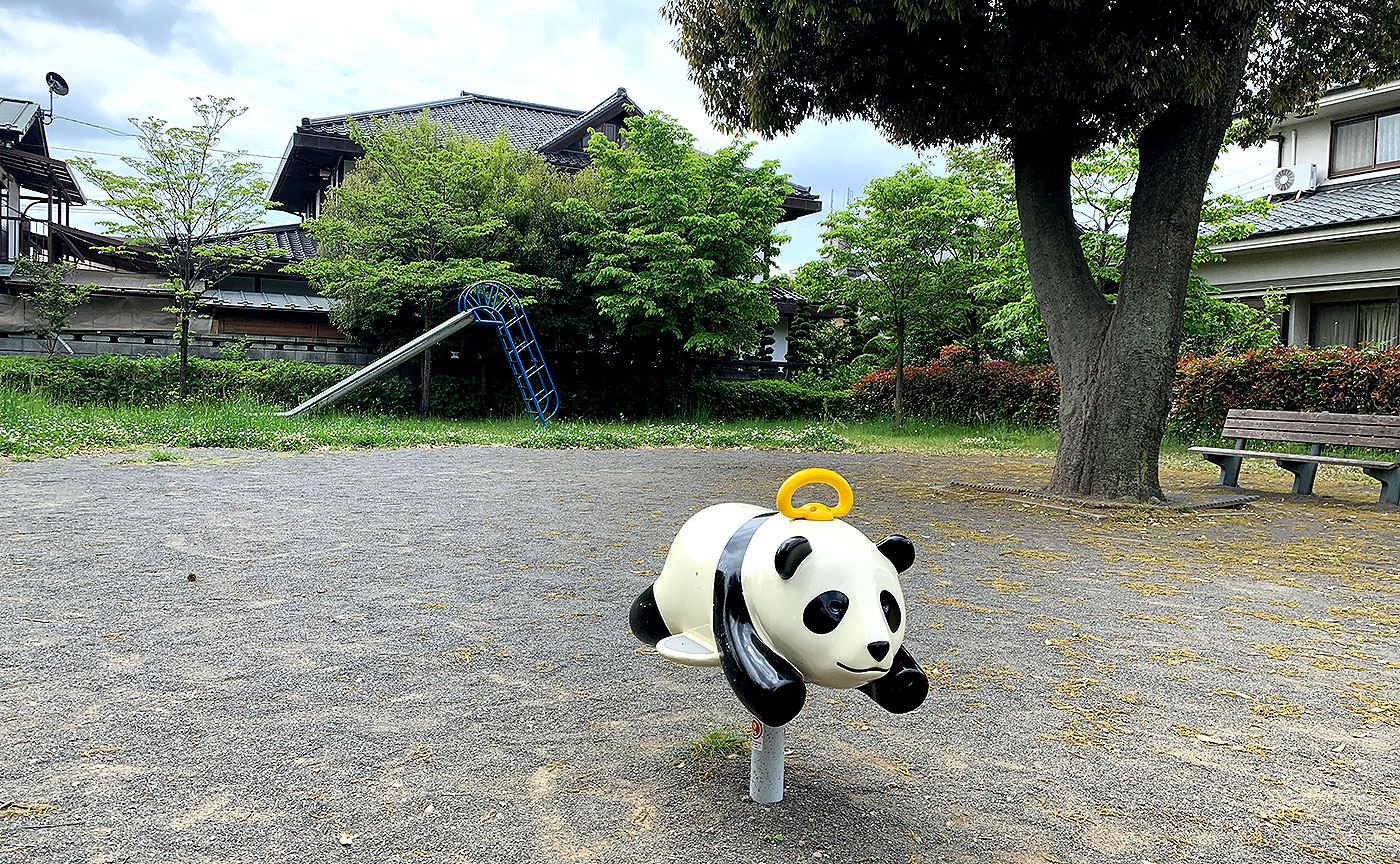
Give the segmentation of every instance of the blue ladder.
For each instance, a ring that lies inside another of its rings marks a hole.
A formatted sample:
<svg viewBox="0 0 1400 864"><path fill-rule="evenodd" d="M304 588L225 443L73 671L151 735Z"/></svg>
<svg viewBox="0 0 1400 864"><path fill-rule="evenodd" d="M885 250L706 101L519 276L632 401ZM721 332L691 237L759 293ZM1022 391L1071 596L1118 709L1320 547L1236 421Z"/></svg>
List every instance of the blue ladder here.
<svg viewBox="0 0 1400 864"><path fill-rule="evenodd" d="M473 312L477 323L490 324L496 327L520 393L526 407L542 425L547 427L547 420L557 413L559 406L558 394L521 300L510 287L496 281L481 281L470 286L459 295L459 313Z"/></svg>

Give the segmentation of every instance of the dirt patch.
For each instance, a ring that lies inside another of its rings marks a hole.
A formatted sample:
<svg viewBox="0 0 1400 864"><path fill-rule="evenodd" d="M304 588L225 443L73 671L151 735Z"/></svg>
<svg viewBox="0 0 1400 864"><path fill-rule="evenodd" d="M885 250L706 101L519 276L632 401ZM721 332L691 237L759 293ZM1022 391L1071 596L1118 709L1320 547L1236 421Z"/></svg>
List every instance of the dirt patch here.
<svg viewBox="0 0 1400 864"><path fill-rule="evenodd" d="M1320 472L1317 500L1287 497L1288 478L1262 469L1245 477L1263 497L1242 514L1128 513L1095 520L939 491L955 481L1033 484L1048 478L1048 462L1016 459L686 451L570 452L439 448L261 458L253 453L102 471L115 457L84 457L0 466L3 673L0 695L0 846L12 860L250 861L960 861L1400 861L1400 783L1394 770L1400 707L1400 512L1374 505L1374 487L1344 472ZM707 730L747 724L718 671L669 666L626 632L627 607L659 568L676 529L696 508L725 499L767 504L786 475L813 464L840 470L855 486L854 524L872 535L897 531L913 538L920 557L904 578L911 648L935 685L918 713L889 716L859 693L816 690L789 732L788 798L770 807L747 802L745 758L689 762L676 756ZM1167 483L1209 496L1212 471L1169 466Z"/></svg>

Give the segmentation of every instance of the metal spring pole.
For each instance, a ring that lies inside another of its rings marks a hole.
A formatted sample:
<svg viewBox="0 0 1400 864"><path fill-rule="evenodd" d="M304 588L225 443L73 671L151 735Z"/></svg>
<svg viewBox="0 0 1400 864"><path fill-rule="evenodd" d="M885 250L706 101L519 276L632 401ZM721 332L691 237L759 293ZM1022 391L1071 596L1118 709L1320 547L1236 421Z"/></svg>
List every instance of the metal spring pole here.
<svg viewBox="0 0 1400 864"><path fill-rule="evenodd" d="M750 755L750 796L753 801L767 804L781 801L784 793L784 778L785 726L768 726L755 719L753 723L754 729L758 734L752 737Z"/></svg>

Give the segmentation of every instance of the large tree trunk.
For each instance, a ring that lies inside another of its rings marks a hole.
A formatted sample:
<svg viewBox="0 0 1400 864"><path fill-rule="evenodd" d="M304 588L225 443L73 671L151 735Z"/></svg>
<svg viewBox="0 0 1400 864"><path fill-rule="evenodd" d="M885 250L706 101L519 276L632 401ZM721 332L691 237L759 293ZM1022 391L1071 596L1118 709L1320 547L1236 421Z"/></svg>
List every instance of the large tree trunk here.
<svg viewBox="0 0 1400 864"><path fill-rule="evenodd" d="M1073 129L1058 135L1042 133L1013 142L1018 210L1032 284L1048 332L1050 348L1060 379L1060 441L1049 490L1060 493L1144 501L1162 498L1157 464L1174 380L1186 291L1204 194L1236 101L1246 52L1242 43L1230 61L1220 92L1206 105L1170 104L1142 131L1138 144L1140 160L1116 306L1106 299L1088 269L1076 229L1070 190Z"/></svg>

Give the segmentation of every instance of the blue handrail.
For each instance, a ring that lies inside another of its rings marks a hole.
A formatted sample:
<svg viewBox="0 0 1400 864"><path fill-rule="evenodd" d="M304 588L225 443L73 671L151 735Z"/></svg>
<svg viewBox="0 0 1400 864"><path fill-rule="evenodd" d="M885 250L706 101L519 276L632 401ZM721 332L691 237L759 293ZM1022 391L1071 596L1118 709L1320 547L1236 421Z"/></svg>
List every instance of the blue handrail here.
<svg viewBox="0 0 1400 864"><path fill-rule="evenodd" d="M557 413L559 406L558 394L521 300L510 287L499 282L487 280L475 283L461 293L458 304L459 312L472 312L476 317L476 323L494 325L497 330L525 406L543 426Z"/></svg>

